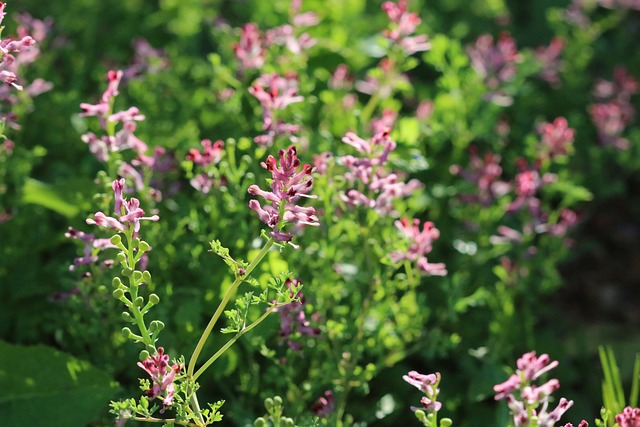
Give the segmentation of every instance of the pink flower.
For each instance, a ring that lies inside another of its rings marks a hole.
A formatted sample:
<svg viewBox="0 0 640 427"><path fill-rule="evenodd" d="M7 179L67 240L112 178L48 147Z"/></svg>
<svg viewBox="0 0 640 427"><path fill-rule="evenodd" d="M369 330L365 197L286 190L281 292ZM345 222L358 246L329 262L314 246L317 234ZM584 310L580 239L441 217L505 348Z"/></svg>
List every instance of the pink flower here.
<svg viewBox="0 0 640 427"><path fill-rule="evenodd" d="M469 169L463 169L458 165L453 165L450 170L452 174L459 175L476 186L477 190L477 194L465 194L461 195L461 199L467 203L478 203L483 206L488 206L495 202L498 198L505 194L509 191L510 186L507 182L500 180L502 173L502 167L500 166L501 156L491 153L486 153L482 159L478 154L478 150L475 146L471 146L469 150L471 157Z"/></svg>
<svg viewBox="0 0 640 427"><path fill-rule="evenodd" d="M302 351L303 345L296 339L300 337L315 337L320 335L320 329L316 327L312 327L310 322L307 318L304 310L305 304L304 296L300 290L297 294L298 301L292 302L276 309L280 317L280 329L279 333L281 338L281 342L285 340L290 348L295 351ZM293 280L287 279L286 284L287 288L291 290L293 284L300 285L298 279Z"/></svg>
<svg viewBox="0 0 640 427"><path fill-rule="evenodd" d="M304 207L297 204L301 197L312 198L316 197L308 194L313 184L311 174L314 168L308 164L301 166L295 146L291 146L286 150L281 149L278 153L279 161L270 154L261 166L271 172L272 177L270 187L271 191L264 191L254 184L249 187L248 192L253 195L260 196L268 203L264 207L255 199L250 201L249 207L258 213L260 220L274 230L270 234L276 241L289 243L295 247L291 242L292 237L291 233L282 231L287 224L298 224L308 226L320 226L314 207Z"/></svg>
<svg viewBox="0 0 640 427"><path fill-rule="evenodd" d="M311 405L311 409L313 413L317 416L322 417L328 417L335 409L333 393L331 390L326 390L323 394L318 400Z"/></svg>
<svg viewBox="0 0 640 427"><path fill-rule="evenodd" d="M562 64L560 56L564 47L564 40L557 37L552 39L548 47L539 47L535 53L536 57L540 62L542 69L540 73L541 78L556 88L560 83L559 72Z"/></svg>
<svg viewBox="0 0 640 427"><path fill-rule="evenodd" d="M416 371L411 371L402 378L408 383L412 385L425 394L421 400L422 408L410 407L414 411L421 409L431 413L439 411L442 406L441 402L436 401L439 390L438 388L441 378L439 373L425 375L421 374Z"/></svg>
<svg viewBox="0 0 640 427"><path fill-rule="evenodd" d="M265 59L265 50L262 43L262 38L257 25L252 23L247 23L242 29L241 37L239 42L233 46L236 58L240 64L240 68L244 70L251 69L259 69L264 65Z"/></svg>
<svg viewBox="0 0 640 427"><path fill-rule="evenodd" d="M169 356L165 354L163 348L159 347L156 354L151 356L142 362L138 362L137 365L148 373L152 381L151 387L147 390L146 394L152 399L158 398L162 399L164 408L169 407L173 404L175 389L174 382L176 374L182 370L184 364L174 364L169 367Z"/></svg>
<svg viewBox="0 0 640 427"><path fill-rule="evenodd" d="M558 117L551 123L543 123L539 126L538 131L540 135L542 144L544 150L547 151L551 159L555 158L556 156L568 154L570 151L574 140L575 130L569 127L566 118L562 117Z"/></svg>
<svg viewBox="0 0 640 427"><path fill-rule="evenodd" d="M200 151L196 149L190 149L186 159L192 161L194 164L205 167L213 164L217 164L220 160L224 149L224 143L221 139L213 143L209 139L205 139L200 142L204 150Z"/></svg>
<svg viewBox="0 0 640 427"><path fill-rule="evenodd" d="M441 263L434 264L428 262L426 255L432 251L432 245L434 241L438 239L440 235L439 231L432 222L426 221L420 230L420 221L414 218L411 222L405 218L395 222L396 226L409 241L409 248L405 251L396 251L390 254L391 258L394 262L399 262L403 260L414 261L416 265L421 271L430 275L441 276L445 276L447 272L445 264Z"/></svg>
<svg viewBox="0 0 640 427"><path fill-rule="evenodd" d="M534 385L534 381L558 365L558 361L551 361L547 353L537 357L535 352L529 352L518 359L516 373L503 383L494 386L496 400L506 400L512 414L515 426L528 426L531 419L535 417L536 425L544 427L552 427L573 404L573 402L561 397L556 408L548 413L549 397L560 386L558 380L552 379L539 386Z"/></svg>
<svg viewBox="0 0 640 427"><path fill-rule="evenodd" d="M159 218L156 214L149 217L144 217L145 213L140 207L140 203L138 199L134 198L127 200L123 198L122 193L125 183L124 178L113 182L112 187L114 191L115 208L120 210L115 212L117 218L107 216L102 212L95 213L93 219L87 219L86 223L120 231L132 229L135 236L139 232L141 220L159 221Z"/></svg>
<svg viewBox="0 0 640 427"><path fill-rule="evenodd" d="M619 425L621 427L640 427L640 408L633 408L628 406L624 408L623 412L615 416L615 420Z"/></svg>
<svg viewBox="0 0 640 427"><path fill-rule="evenodd" d="M269 146L273 145L275 138L279 136L288 136L298 132L298 126L290 124L278 119L274 120L278 115L277 112L284 109L291 104L303 101L305 97L297 95L298 85L297 77L293 74L288 74L283 77L274 73L274 74L262 74L249 89L249 93L258 99L263 109L263 129L266 133L255 138L254 141L260 145Z"/></svg>
<svg viewBox="0 0 640 427"><path fill-rule="evenodd" d="M502 91L503 86L515 77L517 70L517 64L522 61L522 56L518 53L515 40L507 33L502 33L495 44L492 36L487 34L479 36L474 45L467 48L467 52L471 60L471 65L483 80L490 90L487 94L488 99L499 105L510 105L512 101L510 97L504 94Z"/></svg>

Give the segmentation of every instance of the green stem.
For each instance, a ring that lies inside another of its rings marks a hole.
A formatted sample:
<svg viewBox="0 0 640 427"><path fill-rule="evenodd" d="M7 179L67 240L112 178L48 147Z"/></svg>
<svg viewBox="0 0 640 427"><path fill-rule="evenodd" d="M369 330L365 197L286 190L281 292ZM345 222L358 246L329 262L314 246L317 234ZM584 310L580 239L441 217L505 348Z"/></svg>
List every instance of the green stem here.
<svg viewBox="0 0 640 427"><path fill-rule="evenodd" d="M255 321L249 325L245 327L240 331L223 346L210 358L206 361L203 365L193 376L194 381L218 358L229 348L243 335L248 332L262 322L268 315L272 313L275 308L279 306L273 305Z"/></svg>
<svg viewBox="0 0 640 427"><path fill-rule="evenodd" d="M364 124L368 123L376 108L381 98L380 97L379 92L375 92L371 97L363 109L361 115L360 114L361 123Z"/></svg>
<svg viewBox="0 0 640 427"><path fill-rule="evenodd" d="M245 276L238 276L227 291L204 331L190 359L187 371L188 377L193 377L195 369L195 365L200 354L216 323L226 307L230 299L246 276L248 276L264 257L274 243L274 239L270 238L261 250L251 262L247 268ZM202 369L198 371L199 373Z"/></svg>
<svg viewBox="0 0 640 427"><path fill-rule="evenodd" d="M146 326L144 319L144 315L140 309L135 303L135 301L138 295L138 284L134 278L133 273L128 277L129 283L129 287L128 291L131 296L132 303L129 305L129 309L133 315L136 324L141 334L143 343L147 346L155 347L154 343ZM133 249L133 230L126 230L124 234L125 234L127 241L127 267L134 271L136 264L135 255Z"/></svg>
<svg viewBox="0 0 640 427"><path fill-rule="evenodd" d="M175 419L160 419L156 418L136 417L131 418L136 421L155 423L177 424L178 425L194 427L199 427L195 424L193 424L189 422L183 421L179 421Z"/></svg>
<svg viewBox="0 0 640 427"><path fill-rule="evenodd" d="M194 392L191 396L190 400L191 406L195 413L198 417L200 423L196 423L200 426L205 426L206 424L203 417L202 412L200 408L196 393Z"/></svg>

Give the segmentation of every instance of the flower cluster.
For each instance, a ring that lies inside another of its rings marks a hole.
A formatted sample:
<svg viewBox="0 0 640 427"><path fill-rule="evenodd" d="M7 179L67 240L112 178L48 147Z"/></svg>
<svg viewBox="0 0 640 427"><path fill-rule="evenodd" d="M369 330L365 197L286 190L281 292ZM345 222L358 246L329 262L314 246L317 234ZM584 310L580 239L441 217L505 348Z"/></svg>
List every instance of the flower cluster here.
<svg viewBox="0 0 640 427"><path fill-rule="evenodd" d="M260 145L265 146L272 146L276 138L280 136L291 136L299 131L299 126L287 123L278 118L278 112L285 109L288 105L303 101L305 97L297 95L298 89L298 81L296 75L292 73L288 73L284 77L277 74L262 74L249 89L249 93L255 97L261 104L263 111L263 130L265 134L255 137L254 141Z"/></svg>
<svg viewBox="0 0 640 427"><path fill-rule="evenodd" d="M568 121L563 117L558 117L551 123L546 122L539 125L538 130L541 140L541 147L545 156L547 156L552 160L558 156L570 154L572 150L575 134L575 130L569 127L568 126Z"/></svg>
<svg viewBox="0 0 640 427"><path fill-rule="evenodd" d="M438 239L440 235L439 231L432 222L428 221L424 223L421 231L419 219L415 219L411 222L405 218L395 222L396 227L409 239L410 245L407 251L396 251L390 254L391 259L395 262L399 262L405 260L415 262L419 270L430 275L445 276L447 273L446 267L444 263L429 263L426 255L432 251L432 245L434 241Z"/></svg>
<svg viewBox="0 0 640 427"><path fill-rule="evenodd" d="M194 148L189 149L186 159L205 170L196 175L190 180L190 184L197 190L206 195L216 183L211 175L210 167L217 164L221 160L224 149L224 143L221 139L213 143L207 139L201 140L202 152ZM225 181L223 176L218 184L224 185Z"/></svg>
<svg viewBox="0 0 640 427"><path fill-rule="evenodd" d="M101 250L117 247L110 242L110 239L104 238L97 238L92 234L86 233L82 231L69 227L67 232L65 233L65 237L78 240L84 243L83 255L80 257L76 257L73 262L69 267L69 271L75 271L77 267L84 265L88 265L96 263L99 259L97 255ZM103 263L106 265L113 264L113 260L108 260Z"/></svg>
<svg viewBox="0 0 640 427"><path fill-rule="evenodd" d="M106 135L99 137L91 132L86 133L81 137L84 142L88 144L90 150L99 161L107 162L111 153L131 149L143 154L147 149L147 145L134 135L137 126L136 122L146 119L135 106L126 110L112 113L113 104L119 92L119 87L123 74L121 70L116 71L110 70L107 75L108 81L108 86L97 104L81 103L81 117L98 116L101 127L106 132L111 123L118 123L122 124L122 129L114 135Z"/></svg>
<svg viewBox="0 0 640 427"><path fill-rule="evenodd" d="M158 347L157 354L150 356L142 362L137 362L138 366L147 372L151 376L152 383L146 394L152 399L158 398L162 399L163 407L169 407L173 404L175 389L174 382L176 375L183 369L183 364L174 364L169 367L169 356L165 354L163 347Z"/></svg>
<svg viewBox="0 0 640 427"><path fill-rule="evenodd" d="M495 44L492 36L487 34L479 36L475 43L467 48L467 52L470 58L472 67L480 76L491 91L487 97L494 102L508 106L511 102L510 98L500 93L501 87L515 77L517 69L517 65L522 59L521 55L518 53L515 40L507 33L502 33Z"/></svg>
<svg viewBox="0 0 640 427"><path fill-rule="evenodd" d="M254 184L247 189L250 194L262 197L268 203L263 206L255 199L249 202L249 207L258 213L260 220L266 224L273 230L270 234L276 241L288 243L297 248L291 241L292 233L283 231L285 227L290 224L296 225L319 226L318 219L314 208L299 206L298 202L301 197L312 198L317 197L308 194L313 184L313 179L311 175L313 168L309 163L302 166L297 156L297 150L295 146L290 146L287 150L281 149L278 153L279 161L270 155L260 165L272 173L270 184L271 191L264 191Z"/></svg>
<svg viewBox="0 0 640 427"><path fill-rule="evenodd" d="M552 39L548 47L540 47L536 49L535 55L542 67L540 74L540 77L554 87L558 87L560 84L560 80L559 73L562 63L560 56L564 47L564 43L563 39L557 37Z"/></svg>
<svg viewBox="0 0 640 427"><path fill-rule="evenodd" d="M7 38L0 40L0 82L10 85L19 90L23 90L23 87L16 83L18 79L16 72L16 56L13 54L18 54L27 50L28 48L36 43L35 39L29 35L25 35L17 41L12 38ZM6 3L0 1L0 25L6 15L5 9Z"/></svg>
<svg viewBox="0 0 640 427"><path fill-rule="evenodd" d="M297 55L315 45L317 41L304 31L304 28L316 25L319 21L318 16L313 12L300 13L301 1L293 0L291 10L291 22L268 30L263 35L255 23L245 24L242 29L239 42L233 45L234 51L240 70L261 69L265 63L267 50L270 46L285 46L292 54Z"/></svg>
<svg viewBox="0 0 640 427"><path fill-rule="evenodd" d="M141 38L137 38L132 41L135 55L133 62L130 66L123 70L123 79L129 80L143 76L147 74L155 74L169 67L169 61L164 51L155 48L145 39Z"/></svg>
<svg viewBox="0 0 640 427"><path fill-rule="evenodd" d="M417 14L408 12L407 0L399 0L396 4L392 1L387 1L383 3L382 8L387 15L393 25L391 29L384 30L383 35L403 49L406 55L410 55L414 53L429 50L431 46L426 35L411 36L415 31L421 20Z"/></svg>
<svg viewBox="0 0 640 427"><path fill-rule="evenodd" d="M624 408L623 412L615 416L615 420L619 427L640 427L640 408L633 408L629 406Z"/></svg>
<svg viewBox="0 0 640 427"><path fill-rule="evenodd" d="M171 153L167 152L163 147L155 147L151 155L147 155L149 148L146 143L139 139L135 134L138 122L145 120L145 116L134 106L122 111L113 112L114 103L124 74L122 70L115 71L111 70L107 74L108 86L97 104L81 103L81 117L95 116L99 117L100 125L105 134L99 137L92 132L87 132L80 137L88 146L93 155L102 162L117 164L117 175L130 179L138 192L146 188L144 174L140 168L144 167L151 171L165 174L176 169L175 161ZM151 196L157 200L162 200L162 193L160 189L160 183L147 179L151 185L148 189ZM112 154L132 149L137 156L129 163ZM120 129L116 132L116 125L120 125Z"/></svg>
<svg viewBox="0 0 640 427"><path fill-rule="evenodd" d="M505 194L509 191L510 187L509 183L501 180L502 168L500 165L501 157L500 155L488 152L482 158L478 154L477 147L471 146L469 150L470 154L470 164L468 169L463 169L458 165L453 165L450 169L451 173L460 176L476 186L475 194L463 194L459 198L466 203L480 204L482 206L487 207L494 203L497 199Z"/></svg>
<svg viewBox="0 0 640 427"><path fill-rule="evenodd" d="M557 361L552 361L547 354L536 356L536 352L532 351L523 355L517 362L517 371L503 383L494 386L496 400L506 400L511 412L515 426L529 426L533 420L540 427L553 427L565 412L573 405L573 401L561 398L556 408L548 413L549 399L551 394L561 386L557 379L551 379L539 386L535 384L535 380L559 365Z"/></svg>
<svg viewBox="0 0 640 427"><path fill-rule="evenodd" d="M635 110L630 101L631 96L637 93L640 89L639 83L622 67L615 68L613 81L600 80L595 83L593 92L596 102L589 106L589 112L597 130L599 139L601 144L623 150L629 148L629 141L621 135L634 118Z"/></svg>
<svg viewBox="0 0 640 427"><path fill-rule="evenodd" d="M5 83L0 86L0 120L5 120L5 124L10 127L16 129L20 128L17 122L14 106L19 103L21 98L16 95L15 90L21 91L29 97L34 97L51 89L53 84L40 78L33 80L29 85L17 84L21 80L20 75L27 65L35 62L40 55L38 44L45 39L52 25L50 17L44 20L35 19L25 12L16 16L18 24L16 37L12 36L0 39L0 83ZM6 14L5 9L6 3L0 1L0 36L4 28L1 24Z"/></svg>
<svg viewBox="0 0 640 427"><path fill-rule="evenodd" d="M418 373L417 371L411 371L402 378L408 383L412 385L425 394L421 399L422 409L428 412L437 412L441 409L442 404L436 400L439 392L438 388L441 378L440 373L430 374L427 375ZM411 408L414 412L420 408L413 407Z"/></svg>
<svg viewBox="0 0 640 427"><path fill-rule="evenodd" d="M311 327L311 322L307 319L304 311L305 303L304 296L300 290L297 294L298 301L292 302L276 309L280 316L280 336L283 341L286 340L288 347L294 351L298 351L302 350L302 344L294 339L298 336L304 336L315 337L320 334L320 328ZM297 279L293 280L287 279L286 284L287 288L291 289L293 285L300 286Z"/></svg>
<svg viewBox="0 0 640 427"><path fill-rule="evenodd" d="M253 23L246 23L241 31L240 41L233 46L236 58L239 62L241 70L255 69L259 69L264 65L265 59L265 48L264 48L261 35L257 25Z"/></svg>
<svg viewBox="0 0 640 427"><path fill-rule="evenodd" d="M128 200L123 197L123 192L125 185L125 178L113 181L112 186L114 193L115 204L114 211L118 218L107 216L102 212L96 212L93 219L86 219L87 224L96 225L110 229L114 229L119 231L132 230L134 237L139 232L141 220L159 221L158 215L153 215L149 217L145 217L145 212L141 209L139 200L135 198Z"/></svg>
<svg viewBox="0 0 640 427"><path fill-rule="evenodd" d="M349 206L366 206L383 215L395 214L393 200L400 197L405 197L413 193L417 189L421 187L421 183L415 179L405 183L399 174L386 172L384 167L387 163L390 152L396 148L396 143L389 137L389 130L386 129L375 133L371 140L362 139L353 132L347 132L342 141L352 146L361 154L361 158L349 155L341 157L340 161L348 169L344 176L349 184L361 186L363 183L367 190L366 194L354 188L347 190L341 197Z"/></svg>

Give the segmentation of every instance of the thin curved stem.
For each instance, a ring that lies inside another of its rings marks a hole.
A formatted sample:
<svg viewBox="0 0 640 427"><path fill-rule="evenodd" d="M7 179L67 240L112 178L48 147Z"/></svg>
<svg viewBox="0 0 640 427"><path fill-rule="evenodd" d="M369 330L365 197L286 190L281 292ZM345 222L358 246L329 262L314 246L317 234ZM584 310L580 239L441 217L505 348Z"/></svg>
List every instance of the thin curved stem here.
<svg viewBox="0 0 640 427"><path fill-rule="evenodd" d="M278 305L273 305L255 321L241 330L223 346L210 358L206 361L203 365L193 376L194 381L220 356L229 348L243 335L255 327L263 321Z"/></svg>
<svg viewBox="0 0 640 427"><path fill-rule="evenodd" d="M270 238L265 244L261 250L251 262L247 268L244 276L238 276L227 291L200 338L200 339L190 359L187 371L188 377L193 377L195 369L195 365L199 356L215 325L222 314L232 296L235 292L245 277L248 276L264 257L274 243L274 239Z"/></svg>

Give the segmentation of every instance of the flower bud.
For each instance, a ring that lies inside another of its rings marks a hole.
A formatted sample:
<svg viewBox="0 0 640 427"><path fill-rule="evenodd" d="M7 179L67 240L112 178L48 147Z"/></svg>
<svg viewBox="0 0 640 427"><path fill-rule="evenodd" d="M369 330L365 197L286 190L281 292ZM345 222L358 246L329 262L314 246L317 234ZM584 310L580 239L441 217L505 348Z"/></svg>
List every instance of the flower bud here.
<svg viewBox="0 0 640 427"><path fill-rule="evenodd" d="M449 427L453 425L453 423L451 419L449 418L442 418L440 422L440 427Z"/></svg>
<svg viewBox="0 0 640 427"><path fill-rule="evenodd" d="M150 247L148 243L144 241L140 241L140 242L138 245L138 249L143 252L148 252Z"/></svg>
<svg viewBox="0 0 640 427"><path fill-rule="evenodd" d="M151 275L149 271L145 270L142 274L142 278L144 282L150 282L151 280Z"/></svg>
<svg viewBox="0 0 640 427"><path fill-rule="evenodd" d="M153 305L155 305L159 303L160 301L160 299L158 295L154 293L153 293L149 295L149 302Z"/></svg>
<svg viewBox="0 0 640 427"><path fill-rule="evenodd" d="M121 245L122 241L121 236L119 234L113 235L110 240L110 243L115 246L117 246Z"/></svg>
<svg viewBox="0 0 640 427"><path fill-rule="evenodd" d="M285 417L281 420L284 422L284 427L295 427L295 425L293 419Z"/></svg>
<svg viewBox="0 0 640 427"><path fill-rule="evenodd" d="M125 264L126 260L126 254L123 252L119 252L116 257L116 260L121 264Z"/></svg>
<svg viewBox="0 0 640 427"><path fill-rule="evenodd" d="M266 427L267 425L266 420L262 417L260 417L256 419L253 424L254 427Z"/></svg>
<svg viewBox="0 0 640 427"><path fill-rule="evenodd" d="M274 402L272 398L266 398L264 402L265 407L269 413L270 412L273 410Z"/></svg>
<svg viewBox="0 0 640 427"><path fill-rule="evenodd" d="M123 312L121 316L124 321L127 322L134 322L134 320L130 313L128 312Z"/></svg>
<svg viewBox="0 0 640 427"><path fill-rule="evenodd" d="M133 270L131 268L125 267L121 272L122 276L126 277L130 277L133 273Z"/></svg>
<svg viewBox="0 0 640 427"><path fill-rule="evenodd" d="M132 275L135 282L140 282L142 278L143 275L142 272L135 270Z"/></svg>
<svg viewBox="0 0 640 427"><path fill-rule="evenodd" d="M124 298L124 290L119 288L115 290L114 290L112 294L112 295L115 299L122 300L120 299Z"/></svg>
<svg viewBox="0 0 640 427"><path fill-rule="evenodd" d="M134 247L138 247L141 241L137 236L136 238L134 238L132 242Z"/></svg>
<svg viewBox="0 0 640 427"><path fill-rule="evenodd" d="M117 289L123 285L121 279L119 277L115 277L112 281L112 286Z"/></svg>
<svg viewBox="0 0 640 427"><path fill-rule="evenodd" d="M143 306L144 302L144 300L142 296L138 296L134 301L134 304L139 308Z"/></svg>
<svg viewBox="0 0 640 427"><path fill-rule="evenodd" d="M122 332L123 337L126 339L130 338L132 334L132 332L129 327L124 327L121 332Z"/></svg>
<svg viewBox="0 0 640 427"><path fill-rule="evenodd" d="M283 402L282 398L279 396L275 396L273 399L276 406L281 406Z"/></svg>
<svg viewBox="0 0 640 427"><path fill-rule="evenodd" d="M157 330L160 331L164 329L165 328L165 324L161 321L157 320L155 321L157 325Z"/></svg>
<svg viewBox="0 0 640 427"><path fill-rule="evenodd" d="M142 350L139 355L139 360L142 361L143 361L149 358L150 356L150 352L146 350Z"/></svg>
<svg viewBox="0 0 640 427"><path fill-rule="evenodd" d="M105 294L107 291L107 287L103 285L100 285L98 288L98 293L103 294Z"/></svg>

